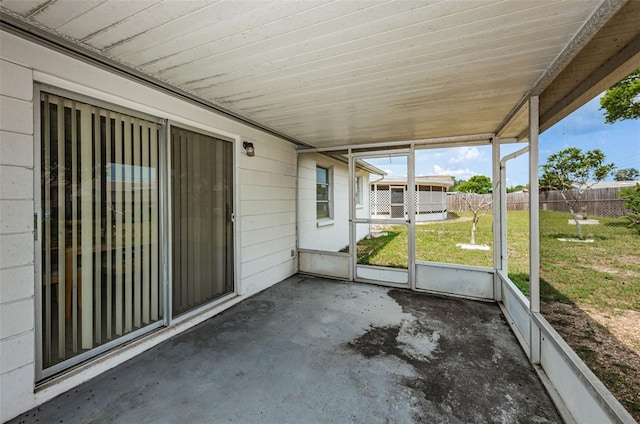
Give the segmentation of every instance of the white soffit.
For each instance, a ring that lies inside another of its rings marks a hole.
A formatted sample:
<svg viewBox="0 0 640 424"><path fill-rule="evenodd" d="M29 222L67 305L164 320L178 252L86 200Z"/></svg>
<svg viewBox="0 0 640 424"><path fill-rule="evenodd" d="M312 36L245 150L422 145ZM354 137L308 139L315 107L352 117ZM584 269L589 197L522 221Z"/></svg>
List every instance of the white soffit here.
<svg viewBox="0 0 640 424"><path fill-rule="evenodd" d="M275 130L317 147L443 137L496 132L511 112L547 72L601 4L603 0L537 0L391 1L379 0L345 1L314 0L300 1L158 1L1 0L0 5L30 21L92 47L109 56ZM522 124L512 124L514 136L522 130Z"/></svg>

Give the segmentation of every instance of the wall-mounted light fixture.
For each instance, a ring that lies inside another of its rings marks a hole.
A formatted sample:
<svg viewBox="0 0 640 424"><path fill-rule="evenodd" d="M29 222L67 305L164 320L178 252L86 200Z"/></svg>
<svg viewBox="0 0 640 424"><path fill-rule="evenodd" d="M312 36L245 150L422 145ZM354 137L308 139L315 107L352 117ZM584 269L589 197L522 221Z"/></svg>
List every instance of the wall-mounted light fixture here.
<svg viewBox="0 0 640 424"><path fill-rule="evenodd" d="M252 142L244 141L243 142L243 148L245 149L247 156L251 157L255 156L255 151L254 146Z"/></svg>

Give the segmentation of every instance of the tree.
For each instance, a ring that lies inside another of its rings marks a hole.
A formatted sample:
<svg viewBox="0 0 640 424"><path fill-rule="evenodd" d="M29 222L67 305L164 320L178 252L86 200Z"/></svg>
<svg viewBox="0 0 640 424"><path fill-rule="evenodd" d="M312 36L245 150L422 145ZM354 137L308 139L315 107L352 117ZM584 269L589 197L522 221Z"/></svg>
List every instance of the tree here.
<svg viewBox="0 0 640 424"><path fill-rule="evenodd" d="M460 179L456 179L456 177L454 176L452 176L453 186L448 190L452 192L458 191L458 187L461 186L459 185L466 182L466 180Z"/></svg>
<svg viewBox="0 0 640 424"><path fill-rule="evenodd" d="M628 227L635 227L640 234L640 183L636 183L635 188L631 187L620 190L618 193L624 202L625 209L629 209L629 213L627 213L626 217L630 222Z"/></svg>
<svg viewBox="0 0 640 424"><path fill-rule="evenodd" d="M560 192L563 199L567 205L576 224L579 240L584 238L575 206L585 192L591 188L594 184L604 179L615 168L615 164L605 164L605 154L598 149L590 150L583 153L579 148L571 147L551 155L547 158L547 163L541 166L543 174L539 182L541 189L556 190Z"/></svg>
<svg viewBox="0 0 640 424"><path fill-rule="evenodd" d="M518 185L514 186L511 186L506 188L506 192L509 193L517 192L522 191L526 188L528 188L528 184L527 186L523 185Z"/></svg>
<svg viewBox="0 0 640 424"><path fill-rule="evenodd" d="M477 229L477 225L481 217L487 214L492 204L492 201L490 197L483 195L492 192L492 185L491 180L488 176L477 175L472 177L467 181L458 186L458 191L463 192L463 199L473 214L472 221L471 237L470 244L475 245L475 236Z"/></svg>
<svg viewBox="0 0 640 424"><path fill-rule="evenodd" d="M472 193L483 194L492 193L492 185L491 180L489 177L481 175L474 175L469 180L461 183L457 186L458 191Z"/></svg>
<svg viewBox="0 0 640 424"><path fill-rule="evenodd" d="M625 78L608 89L605 94L600 100L601 107L600 110L604 110L605 123L611 124L615 122L630 119L640 119L640 67L638 69Z"/></svg>
<svg viewBox="0 0 640 424"><path fill-rule="evenodd" d="M640 177L640 171L634 168L624 168L617 171L613 173L614 179L616 181L633 181Z"/></svg>

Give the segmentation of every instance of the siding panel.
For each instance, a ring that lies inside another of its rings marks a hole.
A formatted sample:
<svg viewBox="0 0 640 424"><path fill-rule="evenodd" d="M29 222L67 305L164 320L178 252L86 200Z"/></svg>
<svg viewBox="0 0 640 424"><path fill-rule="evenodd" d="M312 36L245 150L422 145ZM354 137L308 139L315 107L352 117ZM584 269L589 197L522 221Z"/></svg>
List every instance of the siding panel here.
<svg viewBox="0 0 640 424"><path fill-rule="evenodd" d="M33 171L27 168L1 165L0 168L0 180L2 183L0 186L0 199L5 200L10 199L21 200L33 200Z"/></svg>
<svg viewBox="0 0 640 424"><path fill-rule="evenodd" d="M5 131L0 131L0 165L5 165L20 166L29 168L33 167L34 158L33 153L33 136Z"/></svg>
<svg viewBox="0 0 640 424"><path fill-rule="evenodd" d="M24 366L1 375L0 384L0 393L2 393L2 408L0 408L0 421L4 422L14 417L18 414L32 407L34 402L34 386L33 382L35 377L34 368L30 363Z"/></svg>
<svg viewBox="0 0 640 424"><path fill-rule="evenodd" d="M261 186L243 185L241 188L242 197L245 199L274 201L287 200L295 200L295 190L292 188L288 188L268 186Z"/></svg>
<svg viewBox="0 0 640 424"><path fill-rule="evenodd" d="M30 297L34 295L34 267L32 263L28 265L19 267L0 269L0 303L6 303Z"/></svg>
<svg viewBox="0 0 640 424"><path fill-rule="evenodd" d="M34 371L33 360L35 353L34 344L34 329L35 311L33 295L34 285L33 192L33 89L32 70L9 61L0 59L0 169L0 358L0 421L5 421L33 405ZM2 32L2 54L11 49L11 43L4 42L4 32Z"/></svg>
<svg viewBox="0 0 640 424"><path fill-rule="evenodd" d="M33 263L34 247L33 240L33 236L31 232L25 233L6 235L0 235L0 268L5 268L21 266Z"/></svg>
<svg viewBox="0 0 640 424"><path fill-rule="evenodd" d="M21 367L33 362L35 353L34 338L32 333L28 332L15 337L0 340L0 373L5 373Z"/></svg>
<svg viewBox="0 0 640 424"><path fill-rule="evenodd" d="M2 95L4 96L0 96L0 109L2 112L0 115L0 129L7 131L25 134L33 134L33 110L32 103L29 101L19 100L13 97L9 97Z"/></svg>
<svg viewBox="0 0 640 424"><path fill-rule="evenodd" d="M0 60L0 94L5 96L28 101L31 101L33 97L33 91L32 74L30 70L23 67L4 60Z"/></svg>
<svg viewBox="0 0 640 424"><path fill-rule="evenodd" d="M27 332L33 331L34 327L34 313L33 315L34 306L32 297L18 301L2 304L2 308L0 311L0 339L5 339ZM23 352L24 355L30 355L30 352Z"/></svg>
<svg viewBox="0 0 640 424"><path fill-rule="evenodd" d="M295 200L270 201L266 200L262 201L258 200L241 200L242 216L246 216L268 214L281 213L295 211Z"/></svg>
<svg viewBox="0 0 640 424"><path fill-rule="evenodd" d="M33 231L33 201L29 200L0 200L0 209L3 213L0 213L0 235L14 234L17 232L23 233Z"/></svg>
<svg viewBox="0 0 640 424"><path fill-rule="evenodd" d="M270 240L260 243L254 243L242 249L242 256L248 261L273 255L274 252L284 251L288 251L291 258L291 250L293 250L295 256L295 250L290 246L295 245L295 235L289 235L276 239Z"/></svg>
<svg viewBox="0 0 640 424"><path fill-rule="evenodd" d="M286 225L295 225L295 212L291 211L279 213L245 216L242 220L242 231L244 232L269 227L274 227Z"/></svg>

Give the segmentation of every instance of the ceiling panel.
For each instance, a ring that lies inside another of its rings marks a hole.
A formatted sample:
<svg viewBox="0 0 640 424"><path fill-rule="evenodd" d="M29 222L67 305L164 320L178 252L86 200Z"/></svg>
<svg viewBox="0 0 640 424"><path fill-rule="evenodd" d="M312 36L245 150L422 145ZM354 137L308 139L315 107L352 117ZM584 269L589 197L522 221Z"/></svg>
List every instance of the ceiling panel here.
<svg viewBox="0 0 640 424"><path fill-rule="evenodd" d="M85 40L90 42L94 46L105 51L112 49L117 45L126 43L128 40L132 40L153 29L170 23L184 16L191 14L200 10L210 2L205 1L164 1L154 5L150 8L144 9L143 13L136 13L110 27L97 32L93 34ZM77 1L71 0L68 3L77 3Z"/></svg>
<svg viewBox="0 0 640 424"><path fill-rule="evenodd" d="M133 38L129 38L107 50L112 54L140 65L156 62L168 57L195 49L202 45L212 43L218 45L218 50L229 49L226 45L236 43L245 44L252 41L244 33L251 30L260 24L255 19L261 16L270 16L273 21L269 21L270 26L277 26L280 20L297 15L302 11L314 9L323 4L319 1L299 2L247 2L243 1L231 2L227 1L211 4L191 14L186 15L181 18L155 28Z"/></svg>
<svg viewBox="0 0 640 424"><path fill-rule="evenodd" d="M147 12L153 5L158 3L158 0L138 0L134 1L124 2L116 1L102 2L70 20L57 28L58 31L68 36L81 41L86 41L92 36L109 30L110 28L118 26L131 17L142 12ZM38 20L39 13L32 16L33 20ZM52 7L56 7L54 2ZM59 15L62 13L57 13L54 15Z"/></svg>
<svg viewBox="0 0 640 424"><path fill-rule="evenodd" d="M82 15L101 4L105 0L89 0L80 2L72 0L58 0L56 8L42 7L32 10L30 17L37 17L38 22L52 29L57 29L69 22L77 17ZM46 2L42 5L45 6Z"/></svg>
<svg viewBox="0 0 640 424"><path fill-rule="evenodd" d="M289 136L316 147L496 132L526 95L551 68L603 2L599 0L490 0L414 1L406 0L212 1L140 0L131 2L58 0L38 1L1 0L0 6L99 50L150 75ZM503 133L517 134L524 124L521 113Z"/></svg>
<svg viewBox="0 0 640 424"><path fill-rule="evenodd" d="M31 17L31 12L37 10L49 2L46 0L1 0L0 5L9 9L21 15L27 17Z"/></svg>

